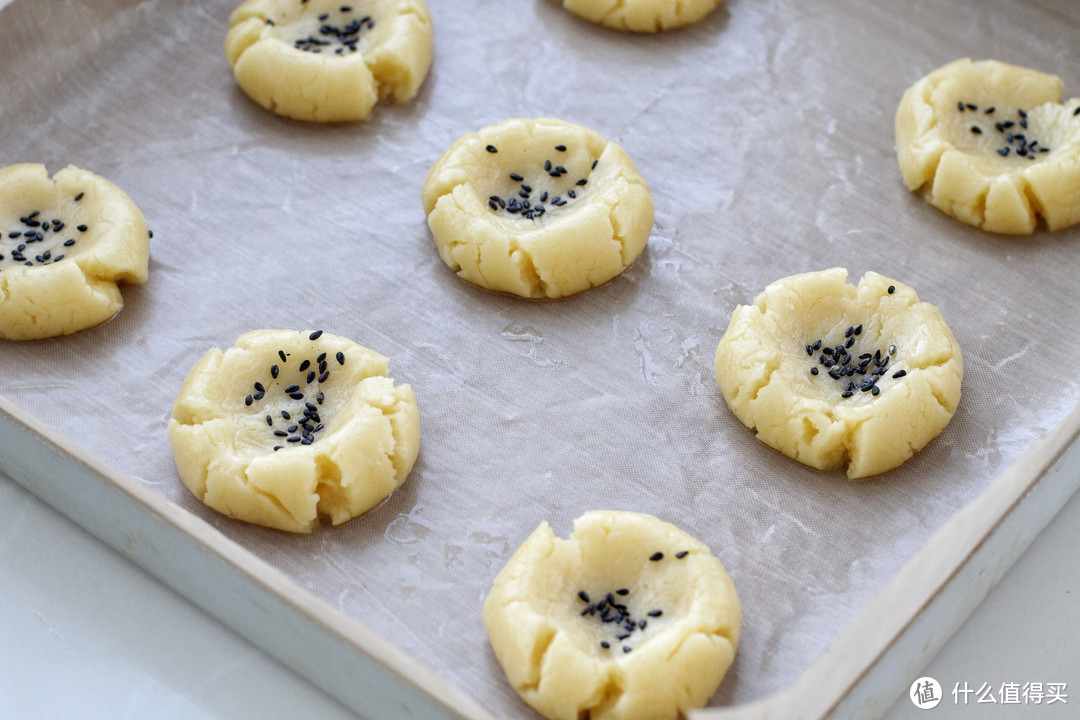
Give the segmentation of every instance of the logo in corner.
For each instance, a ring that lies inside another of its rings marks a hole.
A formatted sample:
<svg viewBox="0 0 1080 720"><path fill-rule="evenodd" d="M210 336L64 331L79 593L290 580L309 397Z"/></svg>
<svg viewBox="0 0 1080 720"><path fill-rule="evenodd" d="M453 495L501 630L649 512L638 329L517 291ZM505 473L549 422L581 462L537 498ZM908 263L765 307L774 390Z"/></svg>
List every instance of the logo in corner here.
<svg viewBox="0 0 1080 720"><path fill-rule="evenodd" d="M920 709L930 709L935 707L941 702L942 696L942 690L940 684L932 677L924 676L914 681L910 687L909 693L909 697L914 705Z"/></svg>

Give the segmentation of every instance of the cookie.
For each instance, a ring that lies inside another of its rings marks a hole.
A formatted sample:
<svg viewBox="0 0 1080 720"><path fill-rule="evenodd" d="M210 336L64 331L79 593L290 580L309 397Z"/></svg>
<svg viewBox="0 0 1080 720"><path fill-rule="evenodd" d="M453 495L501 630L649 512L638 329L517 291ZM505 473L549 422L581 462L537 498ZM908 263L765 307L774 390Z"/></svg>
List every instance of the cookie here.
<svg viewBox="0 0 1080 720"><path fill-rule="evenodd" d="M483 619L493 650L514 689L529 705L550 720L666 720L684 716L690 709L702 707L715 692L737 652L742 610L733 582L707 547L683 531L650 515L625 512L589 512L577 519L569 539L556 538L547 523L542 523L514 554L497 576L484 604Z"/></svg>
<svg viewBox="0 0 1080 720"><path fill-rule="evenodd" d="M720 5L721 0L683 0L676 2L669 0L554 0L570 12L589 21L617 30L641 33L652 33L680 28L698 22Z"/></svg>
<svg viewBox="0 0 1080 720"><path fill-rule="evenodd" d="M562 298L602 285L627 269L644 250L655 216L649 187L623 149L590 129L555 119L514 119L487 127L459 138L430 169L421 191L431 233L443 261L462 278L482 288L529 298Z"/></svg>
<svg viewBox="0 0 1080 720"><path fill-rule="evenodd" d="M396 385L387 375L388 359L347 339L316 331L260 330L244 334L226 353L212 348L198 361L185 380L173 406L168 430L180 479L200 501L226 516L299 534L312 531L320 514L336 526L368 511L402 484L411 470L419 450L419 412L410 386Z"/></svg>
<svg viewBox="0 0 1080 720"><path fill-rule="evenodd" d="M365 120L379 100L405 103L416 95L430 67L433 53L432 21L424 0L247 0L232 13L225 46L227 59L242 90L257 104L276 114L296 120L316 122L339 122Z"/></svg>
<svg viewBox="0 0 1080 720"><path fill-rule="evenodd" d="M933 206L967 224L993 233L1028 234L1036 229L1040 216L1049 230L1059 230L1080 222L1080 98L1062 103L1062 80L1056 76L991 60L977 62L962 58L934 71L905 92L896 115L896 142L901 173L908 188L924 197Z"/></svg>
<svg viewBox="0 0 1080 720"><path fill-rule="evenodd" d="M70 166L50 177L42 164L19 164L0 169L0 339L29 340L71 334L97 325L113 317L124 305L117 282L142 283L148 278L149 234L142 214L124 191L95 174Z"/></svg>
<svg viewBox="0 0 1080 720"><path fill-rule="evenodd" d="M913 289L876 273L866 273L856 288L846 283L847 270L835 268L787 277L767 286L751 305L737 307L715 353L715 373L721 392L735 416L767 445L804 464L824 471L846 467L849 479L860 479L894 469L938 435L952 418L960 399L963 363L960 347L938 309L920 300Z"/></svg>

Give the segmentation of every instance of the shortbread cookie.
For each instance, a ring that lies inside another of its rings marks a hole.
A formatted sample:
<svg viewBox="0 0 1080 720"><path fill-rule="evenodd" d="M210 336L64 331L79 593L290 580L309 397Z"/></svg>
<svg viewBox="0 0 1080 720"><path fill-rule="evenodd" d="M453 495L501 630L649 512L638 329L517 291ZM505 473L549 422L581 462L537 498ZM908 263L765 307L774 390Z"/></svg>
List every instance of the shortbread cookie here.
<svg viewBox="0 0 1080 720"><path fill-rule="evenodd" d="M719 685L736 653L741 625L740 603L732 580L706 546L674 526L647 515L623 512L590 512L575 520L572 536L559 540L545 522L522 544L496 578L484 604L483 619L493 649L515 691L538 712L552 720L671 720L706 704Z"/></svg>
<svg viewBox="0 0 1080 720"><path fill-rule="evenodd" d="M432 22L424 0L247 0L232 13L226 43L226 56L240 87L257 104L279 115L298 120L318 122L356 121L366 119L377 101L389 99L401 104L415 97L429 69L433 53Z"/></svg>
<svg viewBox="0 0 1080 720"><path fill-rule="evenodd" d="M184 382L172 410L168 431L181 480L200 501L229 517L292 532L311 532L320 514L337 526L371 509L403 483L412 468L419 449L419 416L414 394L408 385L396 386L387 375L388 359L347 339L316 331L260 330L242 335L228 352L212 349L198 361Z"/></svg>
<svg viewBox="0 0 1080 720"><path fill-rule="evenodd" d="M919 193L932 205L965 223L994 233L1031 234L1041 217L1050 231L1065 228L1080 222L1080 98L1062 104L1062 81L1059 77L994 61L973 62L964 58L940 68L910 87L902 98L896 117L896 141L901 172L908 188Z"/></svg>
<svg viewBox="0 0 1080 720"><path fill-rule="evenodd" d="M679 28L698 22L720 5L720 0L554 0L567 10L589 21L618 30L643 33L651 33Z"/></svg>
<svg viewBox="0 0 1080 720"><path fill-rule="evenodd" d="M14 340L38 339L74 333L97 325L113 317L124 305L117 282L142 283L148 278L149 235L144 218L130 198L112 183L87 171L70 166L50 177L45 167L39 164L19 164L0 169L0 338Z"/></svg>
<svg viewBox="0 0 1080 720"><path fill-rule="evenodd" d="M912 288L869 271L854 288L846 283L847 270L838 268L792 276L770 284L752 305L737 307L715 353L715 373L724 398L740 422L757 432L758 439L801 463L824 470L846 467L849 478L860 479L896 468L940 433L952 417L960 400L963 363L960 348L937 307L920 301Z"/></svg>
<svg viewBox="0 0 1080 720"><path fill-rule="evenodd" d="M486 289L532 298L559 298L600 286L628 268L643 251L653 225L653 204L648 185L622 148L584 127L552 119L515 119L492 125L458 139L430 169L421 193L432 234L442 260L462 278Z"/></svg>

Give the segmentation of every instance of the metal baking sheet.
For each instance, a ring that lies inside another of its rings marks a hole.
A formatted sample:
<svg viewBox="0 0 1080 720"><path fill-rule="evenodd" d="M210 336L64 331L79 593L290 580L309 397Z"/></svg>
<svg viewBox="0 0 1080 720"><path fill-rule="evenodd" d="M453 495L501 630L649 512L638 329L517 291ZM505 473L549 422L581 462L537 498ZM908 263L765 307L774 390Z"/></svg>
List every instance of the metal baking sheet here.
<svg viewBox="0 0 1080 720"><path fill-rule="evenodd" d="M488 650L479 605L498 568L542 519L565 535L574 517L597 507L649 512L679 525L713 547L738 585L746 616L737 661L711 704L739 706L790 686L934 532L1079 404L1080 383L1063 371L1080 345L1077 230L1017 238L991 236L956 224L905 191L896 166L891 122L902 90L930 70L958 57L991 57L1060 74L1075 89L1080 11L1072 2L861 3L733 0L698 26L661 36L629 36L587 25L550 3L432 2L437 57L420 97L406 106L380 107L368 123L325 127L282 121L254 106L236 87L221 50L231 2L73 0L61 4L18 0L0 13L0 164L44 162L54 171L69 163L97 172L130 192L154 231L150 283L125 289L126 309L105 326L67 338L0 346L0 393L105 462L216 528L319 598L398 646L501 717L527 715ZM385 503L353 523L297 538L228 521L194 502L175 474L165 430L169 407L186 372L209 346L228 347L242 332L261 327L324 328L389 355L393 377L414 386L422 412L422 453L409 481ZM944 434L900 469L863 484L798 466L761 445L730 415L712 379L712 355L732 310L780 276L840 265L857 277L871 269L908 283L942 310L965 352L964 400ZM627 273L600 289L561 302L534 303L486 293L459 281L438 259L426 229L418 191L428 167L458 135L507 117L553 116L587 125L624 146L652 186L658 217L647 251Z"/></svg>

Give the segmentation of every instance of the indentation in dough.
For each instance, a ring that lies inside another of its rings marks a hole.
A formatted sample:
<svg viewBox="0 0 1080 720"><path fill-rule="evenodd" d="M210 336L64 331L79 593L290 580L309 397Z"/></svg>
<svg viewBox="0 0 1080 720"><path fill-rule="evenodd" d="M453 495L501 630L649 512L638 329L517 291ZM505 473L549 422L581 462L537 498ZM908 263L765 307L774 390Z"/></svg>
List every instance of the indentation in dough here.
<svg viewBox="0 0 1080 720"><path fill-rule="evenodd" d="M835 269L799 275L773 283L749 306L738 306L717 349L715 367L718 384L732 412L766 444L798 461L822 471L846 466L849 478L858 479L886 471L898 465L936 436L950 420L959 400L963 366L960 349L937 309L920 301L910 287L869 272L854 289L845 284L846 270ZM851 355L898 346L885 373L878 378L879 395L857 389L848 399L841 396L848 382L862 383L865 374L834 381L819 360L820 352L808 357L804 344L823 339L823 349L844 341L844 328L864 323L860 338L875 347L852 345ZM903 369L907 375L894 379L896 370Z"/></svg>
<svg viewBox="0 0 1080 720"><path fill-rule="evenodd" d="M1062 79L1052 75L991 60L976 62L963 58L936 70L908 89L900 102L895 121L899 164L906 186L939 209L965 223L998 234L1030 234L1042 219L1049 230L1063 229L1080 221L1080 198L1074 190L1080 187L1080 126L1071 110L1080 104L1076 98L1062 105Z"/></svg>
<svg viewBox="0 0 1080 720"><path fill-rule="evenodd" d="M395 386L386 374L387 359L350 341L324 333L313 341L303 332L265 330L244 334L226 354L213 348L197 362L178 393L169 422L169 433L180 478L195 496L214 509L238 519L293 532L310 532L319 513L337 525L370 510L403 482L411 470L419 449L419 414L411 389L406 385ZM304 423L305 402L312 402L320 416L307 429L309 444L289 443L273 431L291 432L301 439L296 427ZM324 382L304 381L303 360L311 362L324 351L331 376ZM293 399L285 391L291 383L300 385L305 398ZM316 404L314 390L324 392L324 399ZM250 396L255 381L261 398ZM284 352L290 360L282 364L278 351ZM279 367L278 375L271 375L271 366ZM344 365L335 359L340 351Z"/></svg>
<svg viewBox="0 0 1080 720"><path fill-rule="evenodd" d="M434 242L443 261L462 278L487 289L533 298L565 297L606 283L635 261L644 248L653 224L653 207L647 184L622 150L586 128L551 119L507 121L467 135L456 141L430 169L421 194ZM535 192L524 201L545 206L543 213L531 216L488 206L494 194L507 204L519 202L517 194L530 192L514 183L526 184ZM549 161L565 166L568 173L552 180L537 158L547 153ZM560 207L538 199L545 194L563 199ZM525 173L518 182L507 179L513 173ZM585 179L586 186L577 186L572 178ZM495 153L485 150L489 146L503 149ZM554 146L566 146L568 150L558 151Z"/></svg>

